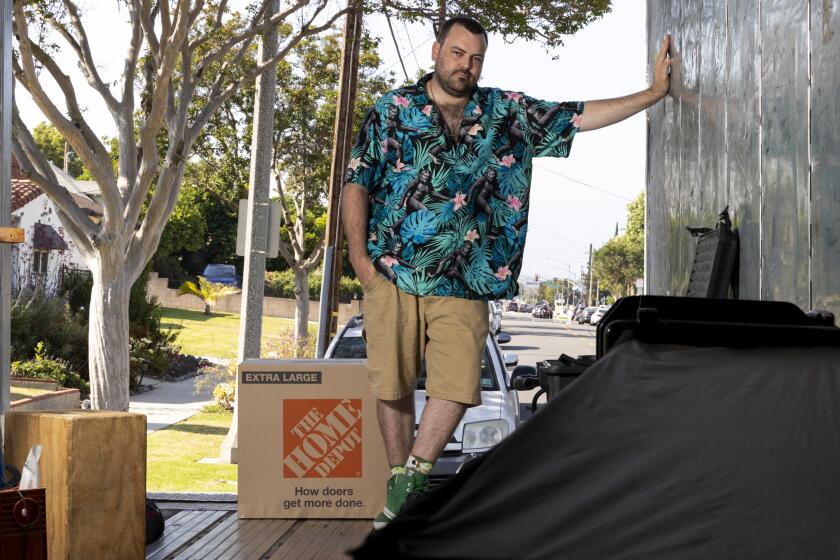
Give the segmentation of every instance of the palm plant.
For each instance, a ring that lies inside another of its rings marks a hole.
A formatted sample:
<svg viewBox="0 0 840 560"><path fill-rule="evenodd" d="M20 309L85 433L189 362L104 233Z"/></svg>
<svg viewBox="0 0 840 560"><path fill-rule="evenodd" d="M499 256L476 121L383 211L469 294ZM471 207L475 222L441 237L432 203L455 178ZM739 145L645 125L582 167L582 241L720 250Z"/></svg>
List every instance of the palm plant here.
<svg viewBox="0 0 840 560"><path fill-rule="evenodd" d="M238 289L232 286L208 281L200 275L198 285L191 281L184 282L178 289L178 295L191 294L197 297L203 301L205 305L204 315L211 315L211 308L219 297L230 294L239 293Z"/></svg>

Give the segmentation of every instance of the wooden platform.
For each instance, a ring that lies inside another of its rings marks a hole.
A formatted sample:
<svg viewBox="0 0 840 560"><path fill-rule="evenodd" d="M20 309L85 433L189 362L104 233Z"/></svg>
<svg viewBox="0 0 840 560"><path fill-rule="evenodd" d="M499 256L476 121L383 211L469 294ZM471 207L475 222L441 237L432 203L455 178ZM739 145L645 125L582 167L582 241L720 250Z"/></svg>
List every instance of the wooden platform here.
<svg viewBox="0 0 840 560"><path fill-rule="evenodd" d="M204 502L179 505L173 510L173 504L163 503L158 504L168 517L164 534L158 541L146 547L146 560L234 560L279 560L283 559L306 560L325 559L346 560L351 557L345 552L362 543L373 527L370 520L262 520L258 519L238 520L234 504L221 502L211 503Z"/></svg>

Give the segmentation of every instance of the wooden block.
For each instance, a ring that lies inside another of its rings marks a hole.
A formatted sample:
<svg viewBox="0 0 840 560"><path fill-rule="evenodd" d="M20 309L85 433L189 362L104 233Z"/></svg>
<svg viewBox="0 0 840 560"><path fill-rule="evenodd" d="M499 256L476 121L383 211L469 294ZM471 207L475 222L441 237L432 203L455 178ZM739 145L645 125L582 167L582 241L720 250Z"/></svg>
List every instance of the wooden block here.
<svg viewBox="0 0 840 560"><path fill-rule="evenodd" d="M43 448L40 461L41 485L46 488L48 549L50 560L65 560L87 558L139 559L144 557L145 515L146 423L145 415L100 411L68 410L53 411L9 412L5 418L5 461L21 468L31 445L41 444Z"/></svg>
<svg viewBox="0 0 840 560"><path fill-rule="evenodd" d="M24 243L24 230L20 228L4 227L0 227L0 243Z"/></svg>

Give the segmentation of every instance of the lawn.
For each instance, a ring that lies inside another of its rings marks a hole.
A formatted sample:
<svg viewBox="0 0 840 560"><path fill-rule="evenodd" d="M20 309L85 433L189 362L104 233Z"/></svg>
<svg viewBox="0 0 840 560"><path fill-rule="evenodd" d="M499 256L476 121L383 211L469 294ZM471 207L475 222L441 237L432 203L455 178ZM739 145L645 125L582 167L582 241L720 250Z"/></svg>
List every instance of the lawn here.
<svg viewBox="0 0 840 560"><path fill-rule="evenodd" d="M200 311L187 310L172 308L162 308L161 327L176 330L178 334L177 343L181 345L183 353L198 356L220 358L234 358L237 354L240 320L239 314L215 313L209 316ZM263 348L267 348L272 340L289 337L294 327L294 320L274 317L263 317L262 336ZM317 323L310 322L310 334L317 331Z"/></svg>
<svg viewBox="0 0 840 560"><path fill-rule="evenodd" d="M13 386L11 386L10 397L11 402L24 399L43 394L53 392L49 390L34 388Z"/></svg>
<svg viewBox="0 0 840 560"><path fill-rule="evenodd" d="M200 459L218 457L221 445L231 423L232 413L201 413L183 421L152 433L147 437L147 492L237 492L237 466L228 464L198 463Z"/></svg>

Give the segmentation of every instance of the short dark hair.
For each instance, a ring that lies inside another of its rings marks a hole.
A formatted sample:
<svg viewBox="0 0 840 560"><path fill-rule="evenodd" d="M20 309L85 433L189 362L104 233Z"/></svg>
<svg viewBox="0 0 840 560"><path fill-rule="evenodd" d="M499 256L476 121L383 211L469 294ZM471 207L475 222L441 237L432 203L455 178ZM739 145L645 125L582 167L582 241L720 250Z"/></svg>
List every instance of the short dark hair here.
<svg viewBox="0 0 840 560"><path fill-rule="evenodd" d="M485 40L485 44L489 43L488 34L482 25L476 20L467 16L457 16L449 19L440 25L436 39L439 44L443 44L453 26L460 25L473 34L478 35L483 35Z"/></svg>

